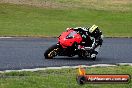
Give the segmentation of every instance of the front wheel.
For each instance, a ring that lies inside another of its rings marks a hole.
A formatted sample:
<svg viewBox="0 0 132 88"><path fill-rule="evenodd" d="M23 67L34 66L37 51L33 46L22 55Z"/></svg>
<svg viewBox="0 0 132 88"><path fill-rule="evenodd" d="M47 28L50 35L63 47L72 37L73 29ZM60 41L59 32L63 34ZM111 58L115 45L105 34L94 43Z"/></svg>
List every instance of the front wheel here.
<svg viewBox="0 0 132 88"><path fill-rule="evenodd" d="M44 54L45 59L53 59L53 57L55 57L57 55L59 48L56 44L52 46L47 49Z"/></svg>

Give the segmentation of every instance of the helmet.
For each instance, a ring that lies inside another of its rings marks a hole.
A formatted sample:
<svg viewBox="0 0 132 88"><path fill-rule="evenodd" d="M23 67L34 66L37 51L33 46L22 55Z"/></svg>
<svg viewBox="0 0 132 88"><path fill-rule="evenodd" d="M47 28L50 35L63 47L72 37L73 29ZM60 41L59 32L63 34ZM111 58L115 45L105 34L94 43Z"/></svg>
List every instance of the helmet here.
<svg viewBox="0 0 132 88"><path fill-rule="evenodd" d="M93 25L89 30L90 33L92 34L98 27L99 26Z"/></svg>
<svg viewBox="0 0 132 88"><path fill-rule="evenodd" d="M96 37L100 35L100 30L99 32L98 26L94 25L91 27L90 26L89 32L91 35L92 36Z"/></svg>

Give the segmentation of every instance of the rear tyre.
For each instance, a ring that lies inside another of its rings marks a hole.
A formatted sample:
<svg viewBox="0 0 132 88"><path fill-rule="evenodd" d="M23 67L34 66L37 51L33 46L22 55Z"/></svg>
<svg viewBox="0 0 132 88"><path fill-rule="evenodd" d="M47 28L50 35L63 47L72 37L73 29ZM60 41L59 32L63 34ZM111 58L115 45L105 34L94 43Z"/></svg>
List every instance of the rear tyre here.
<svg viewBox="0 0 132 88"><path fill-rule="evenodd" d="M52 46L47 49L44 54L45 59L53 59L53 56L54 58L57 54L59 49L57 45L56 44Z"/></svg>

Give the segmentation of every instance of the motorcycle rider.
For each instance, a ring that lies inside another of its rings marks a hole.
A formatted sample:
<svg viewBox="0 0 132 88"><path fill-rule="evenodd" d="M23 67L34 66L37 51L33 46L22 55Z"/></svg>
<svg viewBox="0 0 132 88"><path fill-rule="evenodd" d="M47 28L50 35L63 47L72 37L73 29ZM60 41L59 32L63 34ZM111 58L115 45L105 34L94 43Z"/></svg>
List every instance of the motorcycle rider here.
<svg viewBox="0 0 132 88"><path fill-rule="evenodd" d="M87 27L81 27L71 28L67 28L67 30L71 30L72 29L76 31L81 34L82 37L85 44L84 43L84 48L82 48L80 49L90 50L91 54L91 58L96 58L96 56L98 53L103 41L103 37L102 33L98 27L97 25L94 25L90 27L85 28Z"/></svg>

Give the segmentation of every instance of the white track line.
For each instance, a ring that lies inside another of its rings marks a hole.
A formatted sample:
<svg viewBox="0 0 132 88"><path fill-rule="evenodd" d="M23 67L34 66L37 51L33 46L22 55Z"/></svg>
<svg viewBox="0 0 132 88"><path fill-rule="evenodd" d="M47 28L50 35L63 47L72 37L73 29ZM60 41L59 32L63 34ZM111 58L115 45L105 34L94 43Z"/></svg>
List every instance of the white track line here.
<svg viewBox="0 0 132 88"><path fill-rule="evenodd" d="M0 37L0 39L4 39L11 38L13 37Z"/></svg>
<svg viewBox="0 0 132 88"><path fill-rule="evenodd" d="M71 66L67 66L57 67L52 67L40 68L28 69L14 70L10 70L0 71L0 73L10 72L17 71L19 72L24 71L29 71L33 72L34 71L45 70L54 69L58 69L71 68L79 68L80 66L83 67L107 67L121 65L128 65L132 66L132 63L117 63L117 65L105 64L98 64L89 66L87 65Z"/></svg>
<svg viewBox="0 0 132 88"><path fill-rule="evenodd" d="M118 63L118 65L128 65L132 66L132 63Z"/></svg>

